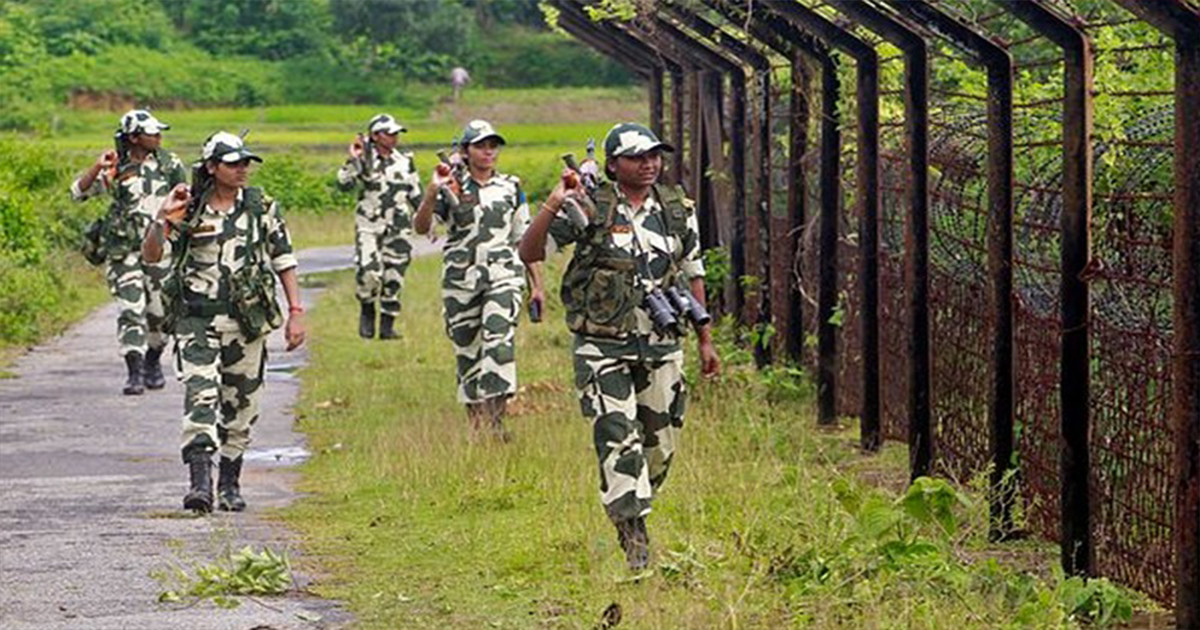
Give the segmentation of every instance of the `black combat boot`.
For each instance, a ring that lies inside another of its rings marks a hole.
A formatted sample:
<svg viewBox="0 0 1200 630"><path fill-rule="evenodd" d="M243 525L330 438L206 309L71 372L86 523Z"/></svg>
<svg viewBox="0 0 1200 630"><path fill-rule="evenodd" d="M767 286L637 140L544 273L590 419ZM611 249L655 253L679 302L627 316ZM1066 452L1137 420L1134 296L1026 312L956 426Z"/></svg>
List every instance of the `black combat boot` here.
<svg viewBox="0 0 1200 630"><path fill-rule="evenodd" d="M164 349L162 346L158 348L149 348L146 354L142 372L144 381L144 386L148 389L154 390L161 389L165 386L165 381L160 360Z"/></svg>
<svg viewBox="0 0 1200 630"><path fill-rule="evenodd" d="M374 303L362 302L361 307L359 327L359 336L368 339L375 337L375 308Z"/></svg>
<svg viewBox="0 0 1200 630"><path fill-rule="evenodd" d="M394 316L386 313L380 313L379 339L384 340L395 339L399 336L394 329Z"/></svg>
<svg viewBox="0 0 1200 630"><path fill-rule="evenodd" d="M246 504L240 494L240 488L239 481L243 460L240 456L234 459L221 457L219 463L218 496L218 506L221 510L239 512L245 510Z"/></svg>
<svg viewBox="0 0 1200 630"><path fill-rule="evenodd" d="M213 504L211 470L212 462L208 452L201 450L197 450L190 453L187 458L190 478L190 488L183 500L184 508L199 513L208 513L212 511Z"/></svg>
<svg viewBox="0 0 1200 630"><path fill-rule="evenodd" d="M649 542L644 517L639 517L615 523L619 540L627 559L627 563L631 571L643 571L649 564Z"/></svg>
<svg viewBox="0 0 1200 630"><path fill-rule="evenodd" d="M144 362L143 356L140 352L134 351L126 354L124 358L127 367L128 377L123 389L124 395L140 395L144 393L143 369Z"/></svg>

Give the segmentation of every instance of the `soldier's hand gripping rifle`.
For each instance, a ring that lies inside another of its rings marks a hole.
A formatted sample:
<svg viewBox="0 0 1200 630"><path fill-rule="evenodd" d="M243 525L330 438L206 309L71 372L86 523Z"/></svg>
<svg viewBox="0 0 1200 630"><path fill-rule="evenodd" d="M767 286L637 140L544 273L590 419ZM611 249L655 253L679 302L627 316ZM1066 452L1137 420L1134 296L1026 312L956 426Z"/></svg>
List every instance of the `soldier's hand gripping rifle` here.
<svg viewBox="0 0 1200 630"><path fill-rule="evenodd" d="M599 185L599 169L595 157L595 146L594 139L589 139L587 146L587 156L582 164L578 164L573 153L566 153L561 158L571 173L564 177L564 187L569 191L563 202L563 208L569 221L579 229L586 228L595 209L593 199L595 192Z"/></svg>
<svg viewBox="0 0 1200 630"><path fill-rule="evenodd" d="M459 179L463 166L461 159L455 160L442 149L437 152L439 163L436 167L436 172L439 177L444 180L440 185L440 193L452 210L458 208L461 191Z"/></svg>
<svg viewBox="0 0 1200 630"><path fill-rule="evenodd" d="M119 130L114 134L114 151L106 151L103 157L104 161L104 167L100 174L107 185L117 182L120 167L128 163L129 145L128 139L123 131Z"/></svg>
<svg viewBox="0 0 1200 630"><path fill-rule="evenodd" d="M360 171L364 174L369 174L373 164L376 151L372 140L367 136L365 136L361 133L357 133L354 145L359 151L358 159L360 164Z"/></svg>

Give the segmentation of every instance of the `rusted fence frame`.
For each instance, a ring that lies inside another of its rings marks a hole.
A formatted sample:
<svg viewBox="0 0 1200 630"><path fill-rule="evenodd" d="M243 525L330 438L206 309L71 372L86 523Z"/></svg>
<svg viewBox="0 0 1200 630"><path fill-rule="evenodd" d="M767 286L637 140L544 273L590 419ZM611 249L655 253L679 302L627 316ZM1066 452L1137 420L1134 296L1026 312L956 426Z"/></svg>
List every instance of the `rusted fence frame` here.
<svg viewBox="0 0 1200 630"><path fill-rule="evenodd" d="M699 83L697 75L700 70L693 60L685 56L681 58L672 56L669 51L637 38L608 21L593 21L575 0L555 0L555 6L560 10L560 14L605 34L622 48L641 51L649 57L658 58L671 73L671 141L676 150L672 157L671 169L666 169L667 179L693 190L695 185L687 183L685 164L685 151L690 153L695 147L685 146L686 100L693 100Z"/></svg>
<svg viewBox="0 0 1200 630"><path fill-rule="evenodd" d="M736 102L737 113L730 126L730 154L738 159L730 159L738 189L731 204L717 204L717 183L710 179L709 183L712 195L709 201L713 208L713 215L719 217L718 228L722 235L720 244L729 245L734 253L735 268L740 265L742 271L735 276L740 277L746 273L745 268L755 260L746 254L746 238L750 204L746 183L746 151L748 134L754 133L747 116L746 99L752 92L750 79L738 56L719 43L705 40L686 32L656 13L651 17L655 31L665 33L672 38L694 48L699 54L706 55L722 74L727 75L737 97ZM705 131L708 141L704 144L709 154L702 172L709 173L717 155L722 152L719 125L705 123ZM744 294L740 283L731 282L736 287L733 294L739 305L735 312L739 320L744 322ZM719 80L706 92L711 95L720 93L721 85ZM709 133L716 129L716 137Z"/></svg>
<svg viewBox="0 0 1200 630"><path fill-rule="evenodd" d="M837 241L841 190L840 169L841 136L840 127L840 85L836 61L823 42L774 13L765 10L750 16L744 7L736 10L726 6L722 11L729 18L749 25L754 30L759 23L772 34L796 45L803 45L820 60L822 72L822 114L820 160L820 196L818 250L817 364L818 423L824 425L834 424L837 416L836 394L837 376L837 328L832 321L838 299L837 283L838 249ZM763 37L761 32L755 36Z"/></svg>
<svg viewBox="0 0 1200 630"><path fill-rule="evenodd" d="M640 56L623 49L601 32L578 24L571 16L559 20L558 26L600 53L614 60L647 81L648 86L649 118L652 129L661 135L663 124L663 65L657 55Z"/></svg>
<svg viewBox="0 0 1200 630"><path fill-rule="evenodd" d="M771 362L769 342L765 330L771 319L771 295L770 194L771 183L770 82L770 60L746 44L725 34L715 25L694 13L674 4L663 4L661 10L706 40L710 47L718 47L752 69L755 86L754 94L758 102L755 124L747 124L747 135L758 140L752 145L758 151L754 158L758 165L751 168L756 180L753 196L747 200L747 209L753 207L755 212L748 212L739 220L735 218L735 238L753 248L756 255L747 257L747 267L758 267L755 271L761 280L760 298L755 319L759 334L753 353L759 368L764 367Z"/></svg>
<svg viewBox="0 0 1200 630"><path fill-rule="evenodd" d="M632 37L608 24L594 22L569 0L555 0L555 6L560 9L560 23L565 29L568 24L580 32L587 33L599 40L610 45L613 50L634 60L642 59L651 60L658 66L669 72L671 76L671 129L673 145L677 147L676 162L668 177L676 183L682 183L683 172L682 163L684 115L683 104L683 79L686 65L664 55L654 48L637 39ZM658 122L661 130L661 118ZM653 111L651 120L654 124Z"/></svg>
<svg viewBox="0 0 1200 630"><path fill-rule="evenodd" d="M931 355L929 306L929 153L928 130L929 66L927 45L920 33L871 5L858 0L826 0L828 4L900 48L905 57L905 125L909 154L909 210L906 220L905 274L909 300L909 402L908 438L911 479L931 474L932 453L931 409L930 405Z"/></svg>
<svg viewBox="0 0 1200 630"><path fill-rule="evenodd" d="M683 101L684 87L684 78L683 71L671 72L671 119L678 122L671 126L671 143L676 150L672 153L671 160L672 167L669 171L669 181L675 184L682 185L684 172L683 165L683 158L684 136L683 129L684 109Z"/></svg>
<svg viewBox="0 0 1200 630"><path fill-rule="evenodd" d="M989 411L992 462L991 487L992 539L1002 539L1012 532L1012 485L1005 482L1012 468L1015 410L1013 337L1013 143L1013 61L1007 50L959 19L925 3L900 0L881 0L888 6L911 21L928 27L933 32L986 68L988 80L987 124L988 128L988 264L993 291L992 306L994 313L992 377Z"/></svg>
<svg viewBox="0 0 1200 630"><path fill-rule="evenodd" d="M652 75L652 68L658 68L661 73L661 67L656 56L647 59L629 51L624 50L615 42L599 31L579 25L571 15L561 15L557 25L565 31L595 50L617 62L644 79L650 79Z"/></svg>
<svg viewBox="0 0 1200 630"><path fill-rule="evenodd" d="M765 19L747 15L723 0L701 0L707 7L718 12L726 19L745 28L746 35L759 41L791 61L793 89L791 107L790 140L790 162L788 172L789 220L791 267L795 269L797 257L802 251L803 232L807 217L801 157L806 149L807 129L797 129L796 121L807 121L807 107L803 100L808 97L805 83L797 84L797 78L804 75L803 55L812 56L827 70L826 75L836 77L834 62L826 48L814 38L776 17L768 15ZM803 298L798 274L790 274L788 278L787 318L789 335L785 341L788 358L797 363L802 362L804 345ZM833 162L835 172L840 142L837 127L837 88L835 80L824 89L823 110L824 124L822 151L829 154L831 160L823 160L822 164ZM831 268L836 274L836 207L839 183L837 177L823 174L821 179L823 200L827 189L832 189L827 197L830 201L829 224L834 228L830 240L834 264ZM829 418L833 418L833 380L826 382L818 376L821 390L829 392ZM833 326L826 324L831 357L835 346ZM836 292L828 296L828 312L824 318L827 323L832 314ZM826 396L819 395L819 399L825 400Z"/></svg>
<svg viewBox="0 0 1200 630"><path fill-rule="evenodd" d="M856 98L858 110L857 201L859 205L860 271L862 306L863 397L860 413L860 445L865 450L873 452L881 447L880 402L878 292L878 232L880 209L879 174L879 96L878 55L873 48L851 33L804 6L794 2L772 1L765 4L785 19L831 46L843 50L855 60L857 81Z"/></svg>
<svg viewBox="0 0 1200 630"><path fill-rule="evenodd" d="M1093 63L1091 45L1084 31L1038 2L993 0L999 6L1060 47L1064 56L1064 98L1062 124L1063 171L1062 211L1060 217L1060 310L1061 324L1060 357L1060 544L1063 570L1071 574L1093 574L1095 565L1091 526L1094 508L1091 504L1090 419L1090 370L1089 287L1084 275L1091 253L1092 167L1091 131L1093 114L1092 91Z"/></svg>
<svg viewBox="0 0 1200 630"><path fill-rule="evenodd" d="M642 60L635 60L634 55L627 54L615 46L609 41L605 41L594 33L589 33L568 20L559 20L558 26L588 46L633 72L643 79L649 80L652 74L651 67L658 67L651 63L647 63Z"/></svg>
<svg viewBox="0 0 1200 630"><path fill-rule="evenodd" d="M651 63L642 65L643 61L625 52L611 42L605 40L603 36L585 30L568 18L559 20L558 26L591 47L637 74L647 82L649 118L651 129L661 136L663 132L663 86L664 74L662 65Z"/></svg>
<svg viewBox="0 0 1200 630"><path fill-rule="evenodd" d="M1194 110L1200 101L1200 10L1189 7L1181 0L1117 0L1121 5L1175 40L1176 50L1175 85L1175 114L1173 284L1173 397L1172 410L1176 453L1175 512L1176 599L1175 604L1176 626L1180 628L1200 628L1200 151L1200 118Z"/></svg>
<svg viewBox="0 0 1200 630"><path fill-rule="evenodd" d="M731 89L731 135L729 139L730 157L730 167L733 173L733 208L737 208L735 215L745 211L745 173L744 132L746 123L745 100L748 84L744 70L739 64L703 45L661 18L650 16L650 22L653 32L642 30L637 23L622 25L632 33L640 33L641 37L662 39L668 45L714 72L729 76ZM735 240L731 243L722 243L730 246L734 278L739 278L745 274L745 257L739 255L743 244ZM702 221L705 214L713 214L711 195L698 195ZM731 282L735 305L740 305L742 293L738 282ZM709 129L704 132L721 134L719 129ZM704 179L702 169L700 176Z"/></svg>
<svg viewBox="0 0 1200 630"><path fill-rule="evenodd" d="M678 54L700 64L713 73L730 76L733 100L733 135L730 139L731 162L734 169L734 190L735 208L744 206L744 180L737 171L744 171L744 141L741 136L745 123L745 102L746 84L742 70L738 65L701 44L662 19L652 16L649 19L652 30L648 30L636 21L621 26L637 36L657 41L676 50ZM705 176L706 166L701 155L704 150L704 141L702 136L692 147L698 150L694 155L700 158L696 167L696 189L693 194L700 209L701 237L706 247L721 242L713 237L722 232L722 223L718 222L714 230L712 223L717 217L712 191L713 181ZM721 133L719 126L715 130L709 125L701 124L702 134ZM708 83L708 92L714 92L713 83ZM735 257L734 263L735 271L738 264ZM717 78L709 73L710 80Z"/></svg>

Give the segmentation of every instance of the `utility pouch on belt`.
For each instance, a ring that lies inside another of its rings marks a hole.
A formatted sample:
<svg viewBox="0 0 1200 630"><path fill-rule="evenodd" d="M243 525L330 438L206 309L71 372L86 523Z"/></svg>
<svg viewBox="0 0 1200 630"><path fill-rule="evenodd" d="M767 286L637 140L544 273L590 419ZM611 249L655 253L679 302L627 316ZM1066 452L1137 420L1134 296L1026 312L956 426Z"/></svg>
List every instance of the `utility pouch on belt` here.
<svg viewBox="0 0 1200 630"><path fill-rule="evenodd" d="M228 278L229 283L230 313L238 324L242 335L248 339L256 339L283 325L283 314L276 298L276 283L275 276L262 259L262 249L266 241L262 220L266 205L260 188L245 188L243 194L243 202L250 216L250 225L246 243L247 259L242 267Z"/></svg>
<svg viewBox="0 0 1200 630"><path fill-rule="evenodd" d="M93 265L100 265L106 260L107 251L104 245L104 234L106 230L108 216L106 215L92 222L86 230L80 246L80 251L86 261Z"/></svg>

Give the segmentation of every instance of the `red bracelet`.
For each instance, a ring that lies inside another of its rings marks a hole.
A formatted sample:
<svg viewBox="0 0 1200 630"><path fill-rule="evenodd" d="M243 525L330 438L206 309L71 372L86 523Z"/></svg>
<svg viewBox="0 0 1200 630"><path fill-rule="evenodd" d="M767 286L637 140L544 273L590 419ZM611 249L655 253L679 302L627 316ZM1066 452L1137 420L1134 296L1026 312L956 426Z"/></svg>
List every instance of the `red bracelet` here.
<svg viewBox="0 0 1200 630"><path fill-rule="evenodd" d="M289 309L289 313L304 313L305 309L301 306L290 306Z"/></svg>

